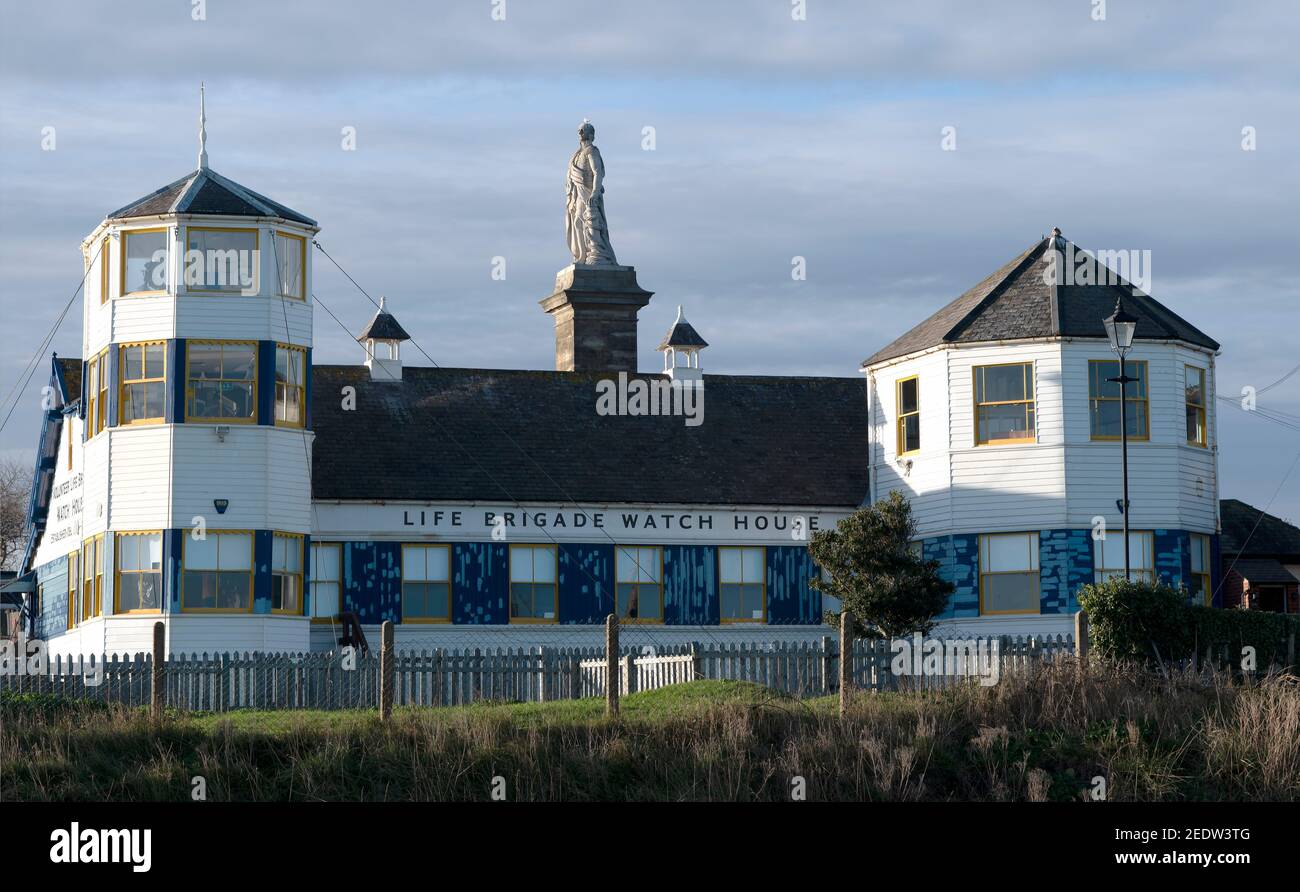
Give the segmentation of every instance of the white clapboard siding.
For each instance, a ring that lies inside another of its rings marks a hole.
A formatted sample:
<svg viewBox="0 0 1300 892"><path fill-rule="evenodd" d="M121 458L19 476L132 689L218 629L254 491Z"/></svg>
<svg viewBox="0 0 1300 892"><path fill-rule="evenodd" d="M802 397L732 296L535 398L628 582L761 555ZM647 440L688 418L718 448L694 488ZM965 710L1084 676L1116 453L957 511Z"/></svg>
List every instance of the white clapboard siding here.
<svg viewBox="0 0 1300 892"><path fill-rule="evenodd" d="M162 529L169 526L168 496L172 465L172 425L158 424L115 428L100 435L107 440L110 454L111 481L109 502L111 527L115 530L131 530Z"/></svg>

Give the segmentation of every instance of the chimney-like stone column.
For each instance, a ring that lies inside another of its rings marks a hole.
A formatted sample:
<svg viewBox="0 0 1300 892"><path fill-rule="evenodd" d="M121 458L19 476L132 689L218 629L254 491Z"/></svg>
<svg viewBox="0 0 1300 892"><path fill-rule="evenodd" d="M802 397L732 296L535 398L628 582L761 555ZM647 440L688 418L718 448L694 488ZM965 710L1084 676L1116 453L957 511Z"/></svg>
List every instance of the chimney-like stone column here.
<svg viewBox="0 0 1300 892"><path fill-rule="evenodd" d="M598 266L575 263L557 273L554 293L540 301L541 308L556 320L556 371L620 371L635 372L637 368L637 316L639 309L647 305L653 293L643 289L637 284L635 268L630 266Z"/></svg>

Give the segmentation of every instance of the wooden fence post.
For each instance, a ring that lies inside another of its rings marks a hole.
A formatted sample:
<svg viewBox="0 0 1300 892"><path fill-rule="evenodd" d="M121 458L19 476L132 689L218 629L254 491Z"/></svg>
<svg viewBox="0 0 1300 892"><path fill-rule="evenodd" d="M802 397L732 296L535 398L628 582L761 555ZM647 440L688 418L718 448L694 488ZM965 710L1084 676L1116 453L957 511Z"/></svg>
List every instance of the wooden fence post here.
<svg viewBox="0 0 1300 892"><path fill-rule="evenodd" d="M607 616L606 630L606 716L616 716L619 711L618 651L619 645L618 617L612 613Z"/></svg>
<svg viewBox="0 0 1300 892"><path fill-rule="evenodd" d="M853 682L852 677L853 649L853 616L847 611L843 611L841 615L840 639L839 696L839 712L841 719L847 715Z"/></svg>
<svg viewBox="0 0 1300 892"><path fill-rule="evenodd" d="M1085 611L1079 610L1074 617L1075 655L1080 662L1086 662L1089 649L1089 624L1088 617Z"/></svg>
<svg viewBox="0 0 1300 892"><path fill-rule="evenodd" d="M383 621L381 628L380 704L380 719L386 722L390 720L392 711L395 679L394 664L394 624L390 621Z"/></svg>
<svg viewBox="0 0 1300 892"><path fill-rule="evenodd" d="M162 621L156 621L153 628L152 688L151 695L151 715L157 721L162 718L165 701L165 675L164 677L166 628Z"/></svg>

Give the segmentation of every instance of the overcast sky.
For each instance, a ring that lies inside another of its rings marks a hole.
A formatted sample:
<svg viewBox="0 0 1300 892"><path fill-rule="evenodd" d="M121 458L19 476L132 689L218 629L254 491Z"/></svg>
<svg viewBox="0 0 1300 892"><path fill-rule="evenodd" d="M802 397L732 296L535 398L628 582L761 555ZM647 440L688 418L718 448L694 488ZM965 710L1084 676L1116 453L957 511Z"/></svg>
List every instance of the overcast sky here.
<svg viewBox="0 0 1300 892"><path fill-rule="evenodd" d="M553 323L537 306L568 259L562 227L564 171L580 120L591 118L607 165L607 209L614 249L656 296L640 316L641 368L658 368L654 347L680 304L712 346L703 355L708 372L854 375L860 361L1056 227L1084 248L1151 250L1154 295L1222 343L1217 376L1223 395L1276 382L1300 361L1296 224L1300 177L1300 14L1293 0L1242 3L1108 0L1103 21L1094 20L1095 0L806 2L806 21L793 20L790 0L732 0L726 3L539 0L344 3L207 1L202 21L190 0L4 2L0 34L0 302L7 350L0 354L0 382L7 395L80 280L80 242L107 213L196 167L198 81L206 81L210 167L321 222L320 242L445 366L553 368ZM1300 521L1300 469L1279 488L1300 447L1298 431L1221 404L1221 492ZM374 311L363 296L317 254L316 295L355 333ZM0 451L31 456L49 350L0 436ZM361 350L326 313L315 314L316 361L360 362ZM1259 396L1259 406L1300 419L1300 374ZM51 345L62 355L80 355L80 316L74 308ZM790 279L793 256L806 257L807 281ZM356 151L342 150L343 127L356 128ZM942 128L955 127L956 151L942 150ZM493 257L506 258L506 280L491 279ZM55 151L42 151L43 127L55 127ZM1243 127L1254 127L1256 150L1243 151ZM643 148L645 127L654 127L654 150Z"/></svg>

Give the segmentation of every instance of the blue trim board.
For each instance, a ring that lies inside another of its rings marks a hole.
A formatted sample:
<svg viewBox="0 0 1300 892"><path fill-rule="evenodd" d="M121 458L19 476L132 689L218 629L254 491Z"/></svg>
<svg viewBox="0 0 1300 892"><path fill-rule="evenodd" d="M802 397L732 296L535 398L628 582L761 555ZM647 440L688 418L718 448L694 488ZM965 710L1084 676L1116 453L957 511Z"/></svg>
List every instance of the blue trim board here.
<svg viewBox="0 0 1300 892"><path fill-rule="evenodd" d="M187 368L186 339L178 338L166 341L166 367L168 371L166 382L166 392L165 423L185 423L185 395Z"/></svg>
<svg viewBox="0 0 1300 892"><path fill-rule="evenodd" d="M253 614L268 614L272 612L271 596L272 592L272 573L271 569L273 549L273 532L269 530L255 530L253 546L254 575L253 582Z"/></svg>
<svg viewBox="0 0 1300 892"><path fill-rule="evenodd" d="M258 341L257 354L258 373L257 382L257 424L263 426L274 425L276 354L276 341Z"/></svg>
<svg viewBox="0 0 1300 892"><path fill-rule="evenodd" d="M169 529L164 531L163 538L164 598L164 613L179 613L181 609L181 597L183 546L184 537L188 531L184 529Z"/></svg>

